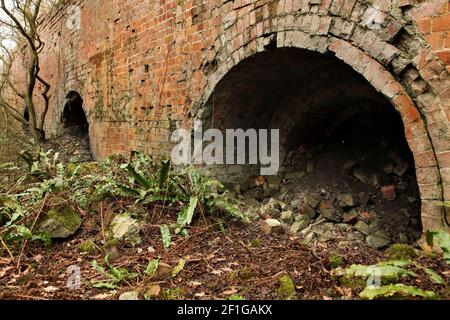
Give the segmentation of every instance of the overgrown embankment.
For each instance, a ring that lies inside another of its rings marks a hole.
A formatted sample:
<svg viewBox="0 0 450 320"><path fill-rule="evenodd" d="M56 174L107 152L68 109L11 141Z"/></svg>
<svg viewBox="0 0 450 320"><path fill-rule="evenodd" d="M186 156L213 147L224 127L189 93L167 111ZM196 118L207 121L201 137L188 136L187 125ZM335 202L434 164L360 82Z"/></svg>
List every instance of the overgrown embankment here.
<svg viewBox="0 0 450 320"><path fill-rule="evenodd" d="M0 299L37 299L42 298L85 299L257 299L346 299L400 297L434 299L448 299L449 274L447 261L438 254L427 253L405 245L393 246L385 252L372 249L361 241L345 242L335 239L304 241L301 235L291 234L287 225L276 226L277 232L267 232L257 210L234 196L216 180L200 174L193 168L172 169L169 161L158 161L139 153L133 154L130 160L114 157L100 163L94 162L78 164L60 162L57 154L49 151L38 155L22 154L23 163L1 166L1 177L9 177L0 187ZM433 241L444 250L444 258L448 259L448 234L436 233Z"/></svg>

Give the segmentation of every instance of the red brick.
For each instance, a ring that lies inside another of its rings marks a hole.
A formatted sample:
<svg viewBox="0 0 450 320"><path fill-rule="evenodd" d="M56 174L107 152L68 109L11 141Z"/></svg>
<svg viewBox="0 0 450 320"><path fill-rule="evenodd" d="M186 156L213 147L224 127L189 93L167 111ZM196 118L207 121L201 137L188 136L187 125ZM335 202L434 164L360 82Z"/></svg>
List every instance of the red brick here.
<svg viewBox="0 0 450 320"><path fill-rule="evenodd" d="M450 14L448 14L432 19L432 30L433 32L440 31L449 31L450 29Z"/></svg>
<svg viewBox="0 0 450 320"><path fill-rule="evenodd" d="M439 163L439 166L442 168L450 168L450 151L447 152L439 153L436 155Z"/></svg>
<svg viewBox="0 0 450 320"><path fill-rule="evenodd" d="M381 195L384 200L387 200L392 201L396 199L396 193L395 186L393 185L387 185L389 186L384 186L380 188Z"/></svg>
<svg viewBox="0 0 450 320"><path fill-rule="evenodd" d="M395 104L401 115L404 123L408 124L417 120L420 119L420 114L417 109L410 97L405 94L400 94L395 97L392 100L394 104Z"/></svg>
<svg viewBox="0 0 450 320"><path fill-rule="evenodd" d="M426 36L425 38L430 45L431 45L433 49L440 49L444 47L444 43L446 36L447 32L435 32L431 34Z"/></svg>
<svg viewBox="0 0 450 320"><path fill-rule="evenodd" d="M415 163L417 167L423 167L421 168L435 166L436 164L436 160L434 152L430 150L430 151L425 152L421 153L415 155ZM449 162L449 166L450 164L450 153L448 158ZM439 160L439 156L438 154L438 158ZM442 164L439 165L442 166Z"/></svg>
<svg viewBox="0 0 450 320"><path fill-rule="evenodd" d="M441 60L443 62L447 65L450 65L450 50L446 50L444 51L440 51L436 52L436 54Z"/></svg>
<svg viewBox="0 0 450 320"><path fill-rule="evenodd" d="M418 26L420 31L423 33L429 33L431 30L431 19L422 19L418 21L417 22Z"/></svg>

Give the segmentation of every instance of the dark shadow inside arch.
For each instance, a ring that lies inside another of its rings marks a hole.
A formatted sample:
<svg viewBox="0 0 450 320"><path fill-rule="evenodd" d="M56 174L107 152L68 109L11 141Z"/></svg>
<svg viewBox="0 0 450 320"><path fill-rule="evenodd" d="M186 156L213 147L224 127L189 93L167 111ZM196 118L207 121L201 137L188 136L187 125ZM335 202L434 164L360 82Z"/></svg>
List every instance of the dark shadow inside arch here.
<svg viewBox="0 0 450 320"><path fill-rule="evenodd" d="M221 179L240 183L245 196L264 202L267 197L286 197L286 201L304 200L309 194L325 205L331 204L337 212L323 212L316 208L317 214L340 223L349 218L348 224L371 225L371 231L364 229L364 237L377 240L387 233L391 242L412 242L421 235L420 196L416 180L414 160L406 141L401 117L387 99L370 85L368 81L346 64L333 56L294 48L279 48L259 53L243 61L228 72L217 85L203 109L202 119L204 128L212 127L220 129L280 129L281 167L278 177L267 177L267 187L260 190L253 186L252 179L259 171L259 166L219 166L209 168ZM345 196L350 203L343 203ZM382 227L376 225L379 221Z"/></svg>
<svg viewBox="0 0 450 320"><path fill-rule="evenodd" d="M60 139L60 143L63 148L63 152L69 161L76 162L90 161L92 158L90 151L89 134L89 124L83 106L83 98L75 91L71 91L67 94L61 120L61 128L62 130Z"/></svg>
<svg viewBox="0 0 450 320"><path fill-rule="evenodd" d="M81 96L75 91L70 91L66 97L66 103L64 107L62 119L62 123L64 128L77 128L87 134L89 129L87 118L85 113L83 109L83 100Z"/></svg>
<svg viewBox="0 0 450 320"><path fill-rule="evenodd" d="M29 114L28 107L25 107L23 114L23 118L27 121L25 122L29 122L30 119Z"/></svg>

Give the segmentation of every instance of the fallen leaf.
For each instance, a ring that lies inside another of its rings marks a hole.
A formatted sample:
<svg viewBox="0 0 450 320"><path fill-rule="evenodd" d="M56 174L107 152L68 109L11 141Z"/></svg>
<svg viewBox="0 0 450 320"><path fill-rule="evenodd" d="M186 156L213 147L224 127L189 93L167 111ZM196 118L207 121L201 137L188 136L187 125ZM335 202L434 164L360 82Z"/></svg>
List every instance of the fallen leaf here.
<svg viewBox="0 0 450 320"><path fill-rule="evenodd" d="M33 256L34 260L39 263L42 259L44 257L40 254L36 254L38 255Z"/></svg>
<svg viewBox="0 0 450 320"><path fill-rule="evenodd" d="M160 295L161 289L162 288L158 285L153 285L149 287L148 287L144 294L144 298L148 300L151 299L156 298Z"/></svg>
<svg viewBox="0 0 450 320"><path fill-rule="evenodd" d="M201 282L194 281L190 281L192 282L189 282L189 285L194 287L199 286L203 285L202 284Z"/></svg>
<svg viewBox="0 0 450 320"><path fill-rule="evenodd" d="M43 291L48 293L52 293L57 291L60 289L52 286L47 286L49 287L44 288Z"/></svg>
<svg viewBox="0 0 450 320"><path fill-rule="evenodd" d="M13 269L13 267L9 266L11 267L6 267L1 270L0 273L0 279L4 277L9 270Z"/></svg>
<svg viewBox="0 0 450 320"><path fill-rule="evenodd" d="M204 297L207 295L203 292L199 293L197 293L193 296L198 297Z"/></svg>
<svg viewBox="0 0 450 320"><path fill-rule="evenodd" d="M103 293L95 295L93 298L94 299L98 300L107 299L113 296L116 292L114 290L113 292L107 293Z"/></svg>
<svg viewBox="0 0 450 320"><path fill-rule="evenodd" d="M237 293L238 292L235 287L230 288L232 289L223 292L224 295L232 295Z"/></svg>

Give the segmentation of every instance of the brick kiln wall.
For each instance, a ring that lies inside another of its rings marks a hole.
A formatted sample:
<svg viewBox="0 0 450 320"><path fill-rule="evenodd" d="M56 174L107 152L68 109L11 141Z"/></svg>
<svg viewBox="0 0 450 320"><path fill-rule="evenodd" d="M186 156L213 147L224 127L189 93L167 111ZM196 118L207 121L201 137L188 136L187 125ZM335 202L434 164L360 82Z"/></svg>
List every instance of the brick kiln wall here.
<svg viewBox="0 0 450 320"><path fill-rule="evenodd" d="M46 24L43 37L46 47L42 55L43 76L52 84L51 108L46 121L46 132L53 135L59 130L66 95L73 90L83 96L85 112L88 116L92 152L97 159L116 153L128 154L132 150L140 150L153 154L167 154L170 150L170 134L174 128L188 125L193 118L201 116L203 106L219 80L234 66L246 58L264 50L269 43L282 47L296 47L319 52L329 52L349 65L387 98L402 116L408 143L415 159L417 177L422 199L422 219L424 228L443 225L443 210L433 204L437 200L450 200L450 139L448 127L450 116L450 40L447 36L450 29L449 0L422 1L418 0L181 0L156 1L152 0L79 0L67 2L81 7L81 29L67 28L67 6L61 8ZM381 10L376 19L381 25L380 29L365 26L363 22L374 6Z"/></svg>

